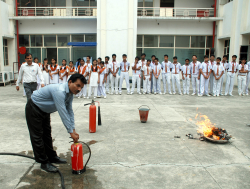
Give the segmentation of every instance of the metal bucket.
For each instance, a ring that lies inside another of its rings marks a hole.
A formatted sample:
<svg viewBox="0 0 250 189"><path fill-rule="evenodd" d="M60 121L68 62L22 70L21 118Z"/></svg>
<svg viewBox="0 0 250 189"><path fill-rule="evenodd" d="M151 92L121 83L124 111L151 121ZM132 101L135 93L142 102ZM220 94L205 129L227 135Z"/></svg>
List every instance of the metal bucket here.
<svg viewBox="0 0 250 189"><path fill-rule="evenodd" d="M150 109L147 105L143 105L138 108L139 110L140 120L142 123L146 123L148 118L148 114ZM147 108L144 107L143 109L142 106L146 106Z"/></svg>

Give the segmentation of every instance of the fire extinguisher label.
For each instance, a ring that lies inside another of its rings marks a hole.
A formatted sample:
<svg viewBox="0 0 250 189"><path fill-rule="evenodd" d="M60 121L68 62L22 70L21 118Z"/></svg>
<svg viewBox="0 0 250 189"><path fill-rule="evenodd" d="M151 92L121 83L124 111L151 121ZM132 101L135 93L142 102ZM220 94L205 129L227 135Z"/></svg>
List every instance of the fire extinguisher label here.
<svg viewBox="0 0 250 189"><path fill-rule="evenodd" d="M73 151L71 151L71 157L73 157Z"/></svg>

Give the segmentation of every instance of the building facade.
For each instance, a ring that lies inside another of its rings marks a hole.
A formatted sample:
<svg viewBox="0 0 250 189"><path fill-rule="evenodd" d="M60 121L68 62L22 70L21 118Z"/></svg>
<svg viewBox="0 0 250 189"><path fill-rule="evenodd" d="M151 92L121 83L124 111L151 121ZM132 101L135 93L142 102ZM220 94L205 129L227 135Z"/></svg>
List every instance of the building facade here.
<svg viewBox="0 0 250 189"><path fill-rule="evenodd" d="M12 74L18 72L18 67L16 62L22 63L24 60L24 55L19 53L19 48L23 47L41 62L45 58L49 58L49 63L52 57L56 58L59 65L63 59L76 61L79 58L85 57L89 55L94 59L100 57L110 56L115 53L119 62L123 53L128 54L128 62L133 62L136 55L140 56L142 52L147 54L147 59L154 54L162 61L164 54L168 54L171 61L173 56L177 56L180 63L183 64L186 58L191 58L193 54L197 55L199 61L202 61L204 54L219 56L228 55L230 60L233 54L250 59L250 0L159 0L47 0L0 0L0 39L0 72ZM97 46L74 46L67 44L70 42L96 42Z"/></svg>

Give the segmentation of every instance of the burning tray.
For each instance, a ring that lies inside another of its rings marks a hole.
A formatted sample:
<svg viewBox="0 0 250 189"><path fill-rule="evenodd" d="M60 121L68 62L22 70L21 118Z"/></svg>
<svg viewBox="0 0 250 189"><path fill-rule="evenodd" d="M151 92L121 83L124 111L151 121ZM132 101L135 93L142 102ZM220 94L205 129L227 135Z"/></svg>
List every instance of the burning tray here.
<svg viewBox="0 0 250 189"><path fill-rule="evenodd" d="M220 140L208 137L203 136L205 139L214 143L221 143L221 144L229 142L229 140L224 139L226 140Z"/></svg>

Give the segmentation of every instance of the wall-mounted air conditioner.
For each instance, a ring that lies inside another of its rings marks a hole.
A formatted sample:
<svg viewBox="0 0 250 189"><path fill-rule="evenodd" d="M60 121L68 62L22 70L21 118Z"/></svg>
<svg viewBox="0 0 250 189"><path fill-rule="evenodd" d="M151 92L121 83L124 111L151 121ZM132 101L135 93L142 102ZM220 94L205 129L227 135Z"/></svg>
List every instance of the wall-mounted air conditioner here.
<svg viewBox="0 0 250 189"><path fill-rule="evenodd" d="M0 72L0 83L4 83L4 87L6 83L10 82L10 72Z"/></svg>

